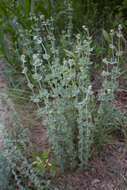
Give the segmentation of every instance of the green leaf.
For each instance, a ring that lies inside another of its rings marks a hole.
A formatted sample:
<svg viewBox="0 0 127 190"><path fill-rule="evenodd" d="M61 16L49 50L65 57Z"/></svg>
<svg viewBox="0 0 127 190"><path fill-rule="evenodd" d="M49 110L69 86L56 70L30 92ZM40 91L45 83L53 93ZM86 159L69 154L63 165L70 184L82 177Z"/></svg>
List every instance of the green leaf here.
<svg viewBox="0 0 127 190"><path fill-rule="evenodd" d="M22 1L25 13L25 16L28 17L31 9L31 0L24 0Z"/></svg>
<svg viewBox="0 0 127 190"><path fill-rule="evenodd" d="M42 158L46 160L48 157L50 152L50 148L46 149L43 150Z"/></svg>
<svg viewBox="0 0 127 190"><path fill-rule="evenodd" d="M108 55L111 55L113 51L111 50L113 49L108 49Z"/></svg>
<svg viewBox="0 0 127 190"><path fill-rule="evenodd" d="M42 161L40 156L36 156L37 164L39 165Z"/></svg>
<svg viewBox="0 0 127 190"><path fill-rule="evenodd" d="M68 50L64 49L64 50L68 57L72 57L72 58L76 59L76 57L73 52L72 52Z"/></svg>
<svg viewBox="0 0 127 190"><path fill-rule="evenodd" d="M33 156L36 157L40 157L41 159L41 155L38 153L33 153Z"/></svg>
<svg viewBox="0 0 127 190"><path fill-rule="evenodd" d="M31 163L33 164L34 165L35 165L39 162L35 161Z"/></svg>
<svg viewBox="0 0 127 190"><path fill-rule="evenodd" d="M107 31L103 29L102 31L103 33L104 39L108 42L110 42L110 36Z"/></svg>

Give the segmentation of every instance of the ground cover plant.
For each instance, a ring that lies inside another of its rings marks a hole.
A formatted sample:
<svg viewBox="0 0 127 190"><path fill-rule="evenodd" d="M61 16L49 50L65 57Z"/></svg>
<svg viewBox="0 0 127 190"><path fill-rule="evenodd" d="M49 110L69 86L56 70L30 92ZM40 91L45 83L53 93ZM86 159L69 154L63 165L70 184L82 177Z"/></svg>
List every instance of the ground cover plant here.
<svg viewBox="0 0 127 190"><path fill-rule="evenodd" d="M3 158L7 157L7 161L1 158L1 163L7 164L7 175L3 174L1 178L6 180L2 185L5 190L9 186L11 181L16 182L12 188L27 189L57 189L58 184L54 184L55 178L69 171L73 172L79 169L83 172L89 169L96 153L100 151L105 142L111 142L113 138L117 139L117 133L122 136L126 145L127 133L127 115L121 111L115 103L115 94L119 86L120 77L127 72L123 71L121 66L124 61L124 47L122 30L122 25L118 25L118 28L109 32L103 29L103 37L107 44L106 51L101 54L102 67L100 73L101 83L97 92L92 82L92 71L97 60L96 49L97 45L90 34L89 29L84 25L79 33L73 33L73 8L74 4L69 1L67 5L68 9L67 24L64 31L59 31L59 35L56 36L58 29L55 24L55 21L53 17L47 19L45 16L39 13L35 15L34 8L29 7L30 0L28 4L24 2L16 4L18 12L11 13L13 9L2 9L8 14L4 18L8 27L8 30L5 24L2 20L1 41L1 51L10 65L9 69L14 68L13 73L10 74L12 78L11 87L9 93L14 92L13 85L17 90L17 95L26 97L25 105L27 101L35 103L35 109L42 124L42 127L46 127L46 133L50 148L42 150L31 155L28 150L31 149L31 140L28 139L27 132L21 124L22 122L17 122L16 112L12 105L11 109L14 114L12 129L6 128L3 143L7 151L3 152ZM2 35L3 30L7 32L7 39ZM23 5L25 12L22 12L21 5ZM72 187L61 187L66 190ZM6 121L3 115L2 122ZM16 78L20 76L21 82ZM5 169L0 165L1 171ZM10 13L11 18L8 18ZM8 48L6 49L6 42Z"/></svg>

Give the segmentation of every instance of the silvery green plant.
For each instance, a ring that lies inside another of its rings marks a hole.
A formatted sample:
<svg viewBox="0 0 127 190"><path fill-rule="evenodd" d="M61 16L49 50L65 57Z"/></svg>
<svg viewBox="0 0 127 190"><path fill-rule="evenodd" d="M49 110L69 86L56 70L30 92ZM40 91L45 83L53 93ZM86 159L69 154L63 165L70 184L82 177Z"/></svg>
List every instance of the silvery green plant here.
<svg viewBox="0 0 127 190"><path fill-rule="evenodd" d="M114 99L114 92L118 87L118 80L116 80L120 77L121 73L119 66L120 64L120 58L122 55L121 45L120 40L122 36L121 29L122 29L120 24L118 28L118 32L116 34L118 38L118 44L119 45L115 46L114 41L115 34L114 30L111 30L110 34L111 40L111 44L109 44L109 48L111 49L112 53L111 57L109 58L105 58L104 57L103 62L106 66L106 71L105 69L102 73L103 78L104 76L104 81L103 83L101 92L99 96L99 100L103 103L104 101L107 102L112 102Z"/></svg>
<svg viewBox="0 0 127 190"><path fill-rule="evenodd" d="M45 100L45 109L42 109L42 113L48 114L49 117L46 118L45 123L48 127L48 135L50 140L52 144L60 165L64 165L67 163L71 163L71 166L74 167L76 163L75 163L77 158L80 159L81 165L86 164L88 160L90 152L91 138L90 140L92 126L88 124L91 117L91 114L89 108L92 93L90 84L89 73L89 66L92 64L90 60L90 55L92 48L90 47L91 41L87 28L84 27L84 39L78 34L76 37L76 43L74 48L72 51L68 50L64 50L66 54L65 58L62 64L60 63L58 54L55 54L54 64L52 68L52 73L46 76L46 80L51 87L51 91L48 95ZM86 155L84 157L84 150L86 151ZM51 102L49 98L53 98Z"/></svg>
<svg viewBox="0 0 127 190"><path fill-rule="evenodd" d="M0 173L3 172L0 176L0 185L1 189L14 189L18 188L20 190L26 190L35 189L37 190L48 189L49 185L49 181L42 178L44 177L39 173L34 171L34 169L32 163L32 159L31 161L28 155L28 153L29 147L32 151L32 145L30 141L30 131L21 124L19 116L15 110L14 106L10 99L6 95L4 98L7 105L9 109L1 115L0 120L1 124L0 129L0 140L2 137L1 148L2 152L0 152L1 160L0 169ZM7 116L9 121L9 126L7 125L6 120Z"/></svg>
<svg viewBox="0 0 127 190"><path fill-rule="evenodd" d="M109 56L103 59L103 63L105 64L105 68L107 69L102 72L102 75L104 79L98 98L98 100L100 103L98 109L96 121L96 125L97 133L95 133L95 139L98 139L96 143L99 145L103 144L105 137L113 133L113 132L118 130L119 128L119 122L117 121L117 117L121 118L119 119L126 123L126 120L124 115L120 110L120 109L113 104L114 99L115 101L114 93L115 95L115 91L119 86L119 77L120 77L122 73L119 66L120 66L120 61L123 51L122 53L121 44L121 40L122 34L121 30L122 28L120 24L118 27L118 31L116 32L113 30L110 31L110 36L111 42L109 45L109 49L110 49L112 53L111 54L109 58ZM122 133L126 133L125 131L123 132L123 131L125 129L120 129L122 132ZM115 38L116 40L119 43L115 43Z"/></svg>
<svg viewBox="0 0 127 190"><path fill-rule="evenodd" d="M48 37L50 44L50 49L48 49L44 43L42 37L39 41L40 46L42 46L42 52L35 50L35 52L30 60L33 70L32 76L38 86L34 87L28 76L27 69L25 65L26 61L26 55L22 55L23 71L26 77L28 84L32 91L33 96L31 96L31 99L38 104L39 110L38 109L39 114L43 114L48 115L45 120L45 123L48 127L47 133L48 135L58 162L62 169L69 162L71 167L75 167L77 159L79 159L82 166L87 165L90 157L92 138L91 138L93 130L92 115L91 117L92 108L90 107L92 94L90 79L89 68L92 63L90 60L90 55L92 51L91 44L92 41L87 28L83 26L84 31L84 35L82 36L79 34L76 35L76 41L73 45L71 50L64 49L65 56L61 62L60 58L59 47L56 46L54 37L53 32L49 30L47 24L46 26L48 33ZM33 38L35 41L35 49L38 42L38 37L34 36ZM42 99L45 106L42 108L40 107L40 103Z"/></svg>
<svg viewBox="0 0 127 190"><path fill-rule="evenodd" d="M88 164L95 147L102 145L106 135L110 133L114 130L113 125L117 126L118 122L114 119L119 115L123 116L114 105L113 107L114 92L118 85L117 79L120 75L119 65L120 57L122 53L120 45L121 31L120 26L117 33L118 41L118 50L114 43L114 31L111 31L111 41L110 48L112 52L112 56L102 59L106 66L106 69L102 73L104 80L98 99L99 103L96 103L93 94L90 78L90 73L89 71L92 64L90 59L93 48L91 46L92 41L87 28L83 25L83 35L77 34L74 39L72 36L71 46L65 46L62 54L63 56L61 60L61 48L56 42L54 35L53 20L44 20L43 16L39 17L43 19L43 20L43 29L47 31L46 36L42 36L40 32L40 27L36 21L32 31L27 31L26 37L24 42L25 46L25 52L21 57L23 70L23 74L25 75L28 85L32 92L31 100L37 104L39 114L44 116L43 124L47 125L47 133L57 160L58 165L64 170L67 167L75 168L79 161L82 168L85 168ZM27 65L28 60L32 68L31 79ZM65 33L61 33L65 43L68 38ZM109 130L108 126L112 126L111 130ZM37 22L38 18L34 17ZM33 41L30 41L31 37Z"/></svg>

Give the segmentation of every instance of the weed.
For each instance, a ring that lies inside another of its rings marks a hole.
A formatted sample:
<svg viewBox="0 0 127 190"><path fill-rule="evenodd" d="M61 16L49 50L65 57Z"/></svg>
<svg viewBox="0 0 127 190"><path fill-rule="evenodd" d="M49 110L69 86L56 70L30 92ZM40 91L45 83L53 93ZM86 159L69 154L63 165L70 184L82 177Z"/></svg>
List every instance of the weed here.
<svg viewBox="0 0 127 190"><path fill-rule="evenodd" d="M33 162L33 165L37 165L36 166L35 170L38 171L40 171L42 174L43 176L46 172L46 170L50 172L50 174L54 177L56 173L56 171L55 160L53 159L49 160L49 157L50 149L44 149L42 154L36 153L34 153L34 157L36 158L36 161Z"/></svg>

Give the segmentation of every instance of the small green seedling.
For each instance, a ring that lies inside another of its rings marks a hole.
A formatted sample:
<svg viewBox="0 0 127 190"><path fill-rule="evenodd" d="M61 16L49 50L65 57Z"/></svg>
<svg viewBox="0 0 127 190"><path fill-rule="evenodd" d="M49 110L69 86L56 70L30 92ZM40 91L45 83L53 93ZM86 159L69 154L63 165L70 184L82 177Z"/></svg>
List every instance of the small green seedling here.
<svg viewBox="0 0 127 190"><path fill-rule="evenodd" d="M55 176L56 172L56 167L55 160L53 159L50 160L49 157L50 152L51 152L50 148L46 149L44 149L42 153L43 154L35 153L34 152L34 156L36 159L37 160L32 163L33 165L37 165L36 166L35 170L38 171L42 171L40 172L44 175L46 171L49 171L53 177Z"/></svg>

